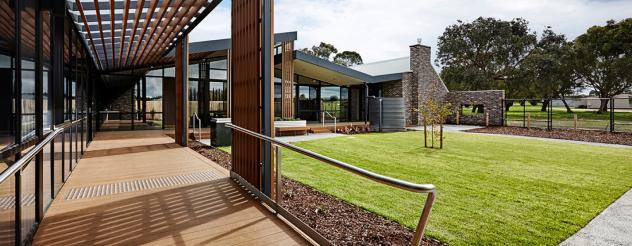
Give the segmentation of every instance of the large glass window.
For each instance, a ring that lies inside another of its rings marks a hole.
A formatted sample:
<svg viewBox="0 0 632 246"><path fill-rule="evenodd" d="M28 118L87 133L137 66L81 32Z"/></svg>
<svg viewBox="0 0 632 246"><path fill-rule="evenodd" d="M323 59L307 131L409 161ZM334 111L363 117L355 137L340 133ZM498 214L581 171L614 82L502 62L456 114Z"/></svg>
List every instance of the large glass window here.
<svg viewBox="0 0 632 246"><path fill-rule="evenodd" d="M42 74L43 96L43 126L45 130L51 129L52 121L52 112L50 107L52 98L49 95L49 86L53 83L50 75L51 61L51 50L50 46L51 42L51 19L50 10L42 9L40 13L42 35L41 33L42 61L41 59L42 67Z"/></svg>
<svg viewBox="0 0 632 246"><path fill-rule="evenodd" d="M282 88L281 71L277 69L275 69L274 86L274 101L275 117L282 117Z"/></svg>
<svg viewBox="0 0 632 246"><path fill-rule="evenodd" d="M228 79L227 60L225 59L208 62L209 72L208 70L209 82L209 114L213 117L226 117L227 113L227 77Z"/></svg>
<svg viewBox="0 0 632 246"><path fill-rule="evenodd" d="M146 76L146 100L145 104L147 115L147 124L151 126L155 126L162 127L163 99L163 86L162 77L152 77Z"/></svg>
<svg viewBox="0 0 632 246"><path fill-rule="evenodd" d="M0 115L3 117L0 117L0 150L4 149L5 147L14 143L14 133L15 129L14 124L14 110L15 60L15 23L13 20L15 13L13 1L5 0L0 0L1 9L5 12L0 16ZM5 218L0 218L0 222L6 221ZM0 166L0 171L4 168Z"/></svg>
<svg viewBox="0 0 632 246"><path fill-rule="evenodd" d="M199 82L196 80L190 80L189 83L189 92L188 90L189 98L188 102L189 104L189 116L191 117L195 114L199 112L198 103L199 99L199 95L198 91L199 87ZM199 113L198 116L199 118Z"/></svg>
<svg viewBox="0 0 632 246"><path fill-rule="evenodd" d="M21 111L22 115L21 120L21 137L34 136L35 126L35 64L35 53L36 49L35 40L36 35L35 32L36 23L35 12L37 1L35 0L26 0L22 2L21 18L20 39L20 43L22 55L21 66L22 64L21 78L22 85L21 88Z"/></svg>
<svg viewBox="0 0 632 246"><path fill-rule="evenodd" d="M13 94L14 88L15 51L15 42L14 23L13 19L14 15L14 11L12 1L6 0L0 0L0 4L6 12L0 16L0 19L4 19L0 23L0 108L0 132L0 150L13 143L14 143L14 108L13 110L14 100Z"/></svg>

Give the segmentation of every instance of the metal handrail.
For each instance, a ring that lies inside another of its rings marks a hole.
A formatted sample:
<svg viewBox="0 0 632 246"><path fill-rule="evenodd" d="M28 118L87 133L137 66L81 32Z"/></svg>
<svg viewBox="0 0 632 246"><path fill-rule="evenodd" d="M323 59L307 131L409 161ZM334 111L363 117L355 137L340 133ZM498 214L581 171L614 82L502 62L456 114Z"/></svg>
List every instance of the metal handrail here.
<svg viewBox="0 0 632 246"><path fill-rule="evenodd" d="M64 127L56 128L51 132L40 142L32 148L24 155L20 159L3 171L0 175L0 184L6 181L10 177L22 169L33 160L38 153L42 151L44 147L48 144L60 134L68 127L76 124L86 119L84 118L68 123L64 124Z"/></svg>
<svg viewBox="0 0 632 246"><path fill-rule="evenodd" d="M259 139L270 143L274 145L283 147L312 158L353 173L371 180L403 190L419 193L428 193L428 195L412 240L412 245L420 245L430 213L432 207L434 203L436 192L435 186L431 184L418 184L378 174L326 156L321 155L312 151L295 146L258 133L235 125L231 123L227 123L226 126L233 129ZM280 175L276 175L276 181L278 185L280 182ZM279 168L277 165L277 172L280 173Z"/></svg>
<svg viewBox="0 0 632 246"><path fill-rule="evenodd" d="M329 115L329 117L333 118L334 122L334 133L337 133L337 117L333 116L332 114L327 111L323 110L323 114L322 121L324 127L325 123L325 114Z"/></svg>
<svg viewBox="0 0 632 246"><path fill-rule="evenodd" d="M198 141L201 141L202 137L201 119L199 117L197 113L194 113L193 116L194 117L193 124L193 134L195 137L196 123L195 125L196 120L198 121L199 135Z"/></svg>

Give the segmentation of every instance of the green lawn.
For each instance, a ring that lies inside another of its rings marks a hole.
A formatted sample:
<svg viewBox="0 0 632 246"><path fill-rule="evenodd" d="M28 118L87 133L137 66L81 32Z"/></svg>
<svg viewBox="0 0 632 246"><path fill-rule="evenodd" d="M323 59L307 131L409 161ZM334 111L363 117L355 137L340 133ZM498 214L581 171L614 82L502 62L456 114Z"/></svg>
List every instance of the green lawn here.
<svg viewBox="0 0 632 246"><path fill-rule="evenodd" d="M494 136L486 136L461 133L446 133L445 150L426 149L421 146L422 132L406 132L402 133L366 134L296 143L297 145L378 173L417 183L431 183L437 186L438 192L436 203L432 213L426 235L454 245L489 244L525 244L554 245L576 232L632 186L632 149L615 148ZM283 153L283 171L284 175L371 211L413 228L418 220L425 196L402 191L364 179L285 149Z"/></svg>

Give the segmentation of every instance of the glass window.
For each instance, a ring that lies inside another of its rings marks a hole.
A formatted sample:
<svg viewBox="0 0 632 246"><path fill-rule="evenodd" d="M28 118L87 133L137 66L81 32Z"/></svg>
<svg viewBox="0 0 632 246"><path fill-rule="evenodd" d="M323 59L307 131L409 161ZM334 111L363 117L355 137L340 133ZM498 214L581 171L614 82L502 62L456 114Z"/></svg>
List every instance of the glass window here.
<svg viewBox="0 0 632 246"><path fill-rule="evenodd" d="M197 80L192 80L190 81L189 82L189 90L188 94L189 100L188 99L189 105L189 116L193 116L197 112L199 116L198 109L198 94L199 84Z"/></svg>
<svg viewBox="0 0 632 246"><path fill-rule="evenodd" d="M169 67L164 69L164 77L175 77L175 67Z"/></svg>
<svg viewBox="0 0 632 246"><path fill-rule="evenodd" d="M35 60L35 32L36 23L34 18L37 1L35 0L27 0L22 2L21 21L20 43L22 55L21 66L22 64L21 79L22 88L21 86L21 131L22 129L21 136L25 137L34 135L35 127Z"/></svg>
<svg viewBox="0 0 632 246"><path fill-rule="evenodd" d="M0 21L0 115L3 117L0 117L0 150L14 143L14 132L15 130L13 121L14 117L14 95L15 75L14 71L15 63L15 32L14 21ZM15 13L13 1L7 0L0 0L0 8L4 11L0 20L9 16L14 16ZM13 222L9 215L0 217L0 223L6 223L9 227L9 222Z"/></svg>
<svg viewBox="0 0 632 246"><path fill-rule="evenodd" d="M189 78L193 78L196 79L200 77L199 74L199 64L190 64L188 67L188 74Z"/></svg>
<svg viewBox="0 0 632 246"><path fill-rule="evenodd" d="M162 106L163 100L162 101L163 95L163 85L162 78L152 77L146 77L146 101L147 123L151 126L155 126L162 127L162 115L163 110Z"/></svg>
<svg viewBox="0 0 632 246"><path fill-rule="evenodd" d="M157 69L155 70L150 70L147 74L147 76L157 76L162 77L163 75L163 70L161 69Z"/></svg>
<svg viewBox="0 0 632 246"><path fill-rule="evenodd" d="M209 62L209 67L212 69L220 69L227 70L227 60L225 59L221 60L220 60Z"/></svg>
<svg viewBox="0 0 632 246"><path fill-rule="evenodd" d="M209 111L213 116L218 117L224 117L226 113L226 99L227 101L225 86L226 82L214 81L209 82Z"/></svg>

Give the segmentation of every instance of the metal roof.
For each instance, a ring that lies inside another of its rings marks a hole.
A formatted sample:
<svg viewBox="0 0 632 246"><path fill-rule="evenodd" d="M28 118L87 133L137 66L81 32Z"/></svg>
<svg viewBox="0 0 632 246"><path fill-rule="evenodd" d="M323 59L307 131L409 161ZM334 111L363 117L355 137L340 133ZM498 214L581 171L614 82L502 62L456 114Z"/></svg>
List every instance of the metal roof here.
<svg viewBox="0 0 632 246"><path fill-rule="evenodd" d="M187 34L209 13L219 4L222 0L182 0L178 1L170 0L66 0L67 7L81 36L89 46L88 49L98 68L102 70L121 70L154 64L158 62L164 54L174 46L175 42Z"/></svg>
<svg viewBox="0 0 632 246"><path fill-rule="evenodd" d="M393 74L399 74L409 72L411 71L410 66L410 57L404 57L370 63L353 66L352 69L366 73L373 76L381 76Z"/></svg>
<svg viewBox="0 0 632 246"><path fill-rule="evenodd" d="M219 51L227 50L231 48L231 38L226 39L210 40L206 41L192 42L189 45L189 54L201 53ZM283 42L293 41L297 40L297 32L286 32L282 33L276 33L274 39L276 43ZM171 50L166 56L175 56L175 51Z"/></svg>

